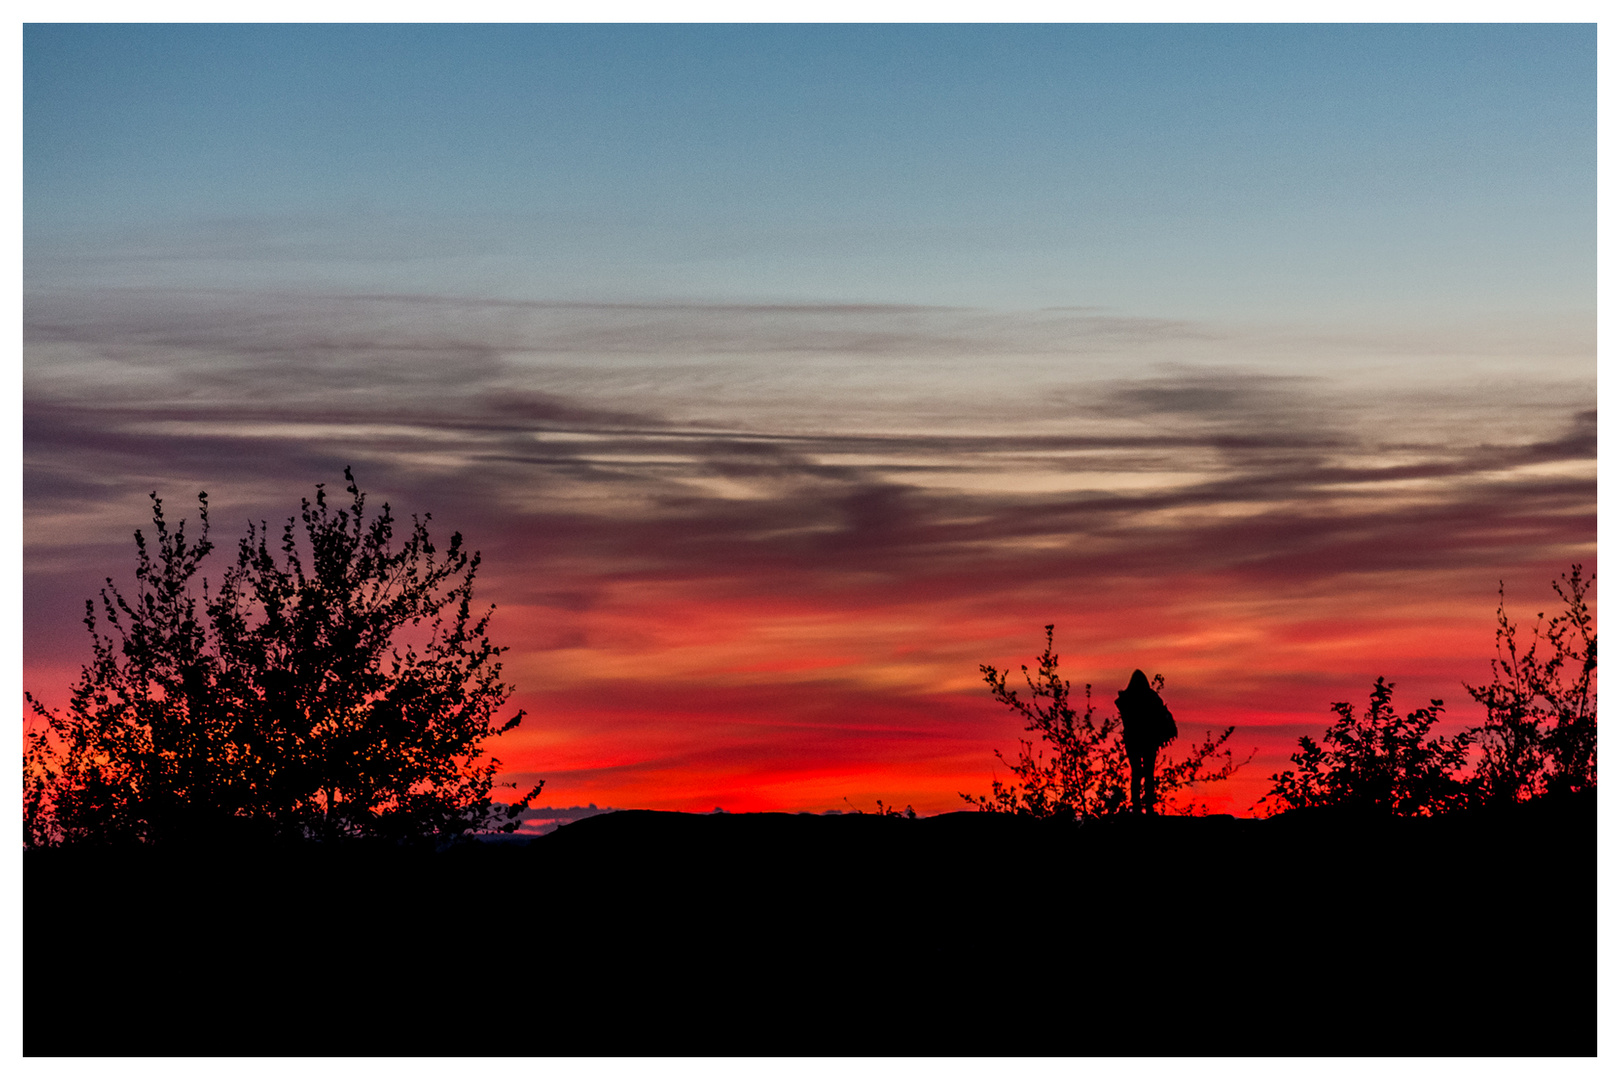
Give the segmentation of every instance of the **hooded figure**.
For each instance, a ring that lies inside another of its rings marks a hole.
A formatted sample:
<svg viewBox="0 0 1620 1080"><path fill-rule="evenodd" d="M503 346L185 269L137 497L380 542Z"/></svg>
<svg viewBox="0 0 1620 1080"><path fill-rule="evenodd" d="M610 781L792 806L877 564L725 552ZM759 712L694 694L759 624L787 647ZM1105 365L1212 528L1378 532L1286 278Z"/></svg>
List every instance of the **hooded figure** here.
<svg viewBox="0 0 1620 1080"><path fill-rule="evenodd" d="M1156 797L1155 760L1158 750L1177 737L1177 729L1171 713L1141 670L1133 672L1127 687L1115 698L1122 724L1124 741L1131 768L1131 793L1133 810L1140 813L1153 813Z"/></svg>

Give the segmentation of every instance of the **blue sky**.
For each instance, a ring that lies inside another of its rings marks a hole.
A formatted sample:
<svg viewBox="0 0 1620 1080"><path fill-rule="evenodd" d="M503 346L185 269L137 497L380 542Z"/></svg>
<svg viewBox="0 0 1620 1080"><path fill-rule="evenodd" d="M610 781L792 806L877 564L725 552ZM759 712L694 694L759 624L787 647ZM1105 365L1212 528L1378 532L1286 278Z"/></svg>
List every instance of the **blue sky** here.
<svg viewBox="0 0 1620 1080"><path fill-rule="evenodd" d="M412 257L421 283L468 294L1038 306L1092 305L1163 314L1291 319L1591 310L1595 261L1595 28L1588 26L808 26L676 27L169 26L29 26L25 36L25 195L29 256L49 255L70 239L104 250L112 237L180 259L227 250L261 262L325 237L343 250L318 272L356 287L390 287L390 264ZM29 284L53 277L36 257ZM217 281L217 263L194 273Z"/></svg>

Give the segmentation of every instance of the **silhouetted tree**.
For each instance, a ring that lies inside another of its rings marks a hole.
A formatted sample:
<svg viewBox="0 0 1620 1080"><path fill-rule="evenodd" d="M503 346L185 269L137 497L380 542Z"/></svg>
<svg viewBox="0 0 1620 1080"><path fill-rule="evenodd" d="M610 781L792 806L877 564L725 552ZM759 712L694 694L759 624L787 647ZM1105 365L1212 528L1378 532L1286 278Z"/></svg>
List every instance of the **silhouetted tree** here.
<svg viewBox="0 0 1620 1080"><path fill-rule="evenodd" d="M200 596L190 586L209 552L207 493L199 494L199 535L189 541L183 520L171 533L156 493L152 493L155 552L138 530L135 592L127 597L109 578L101 594L102 633L94 600L85 604L94 653L61 712L28 698L42 724L27 733L24 765L25 843L32 846L63 842L157 842L244 834L285 838L379 838L400 841L453 838L474 829L510 829L542 785L508 808L490 798L499 761L482 759L485 739L515 728L524 714L494 721L511 690L500 681L500 652L486 637L491 609L473 613L473 583L480 561L455 533L441 556L429 537L425 514L396 546L391 510L367 520L364 496L346 469L350 506L334 511L321 484L272 547L268 527L251 525L213 593L204 579Z"/></svg>
<svg viewBox="0 0 1620 1080"><path fill-rule="evenodd" d="M1538 613L1529 646L1520 653L1516 627L1505 615L1505 588L1499 583L1495 658L1491 661L1492 682L1481 686L1464 685L1472 697L1487 708L1485 723L1469 730L1482 751L1476 770L1477 786L1486 801L1511 802L1547 793L1584 791L1596 788L1596 716L1597 634L1586 598L1596 578L1583 578L1580 564L1552 583L1564 609L1543 625L1544 614Z"/></svg>
<svg viewBox="0 0 1620 1080"><path fill-rule="evenodd" d="M1029 696L1006 684L1011 671L984 664L980 669L993 697L1019 715L1025 721L1025 730L1037 733L1045 747L1037 747L1032 740L1022 739L1016 759L1010 762L997 750L996 755L1015 775L1010 785L993 778L989 797L958 793L966 802L982 810L1038 816L1094 819L1123 812L1130 807L1130 767L1118 713L1099 715L1092 701L1090 683L1084 685L1084 708L1078 711L1070 700L1071 684L1058 673L1058 655L1052 651L1054 624L1049 624L1035 675L1021 665ZM1158 796L1162 803L1195 784L1225 780L1247 761L1237 762L1227 744L1236 728L1230 725L1221 733L1211 731L1182 758L1161 757L1155 771ZM1164 676L1155 674L1151 684L1155 692L1163 692Z"/></svg>
<svg viewBox="0 0 1620 1080"><path fill-rule="evenodd" d="M1358 717L1350 702L1333 703L1338 719L1319 743L1307 736L1299 738L1300 749L1290 757L1296 768L1272 775L1273 787L1264 799L1284 809L1314 806L1347 806L1375 813L1409 816L1438 814L1459 804L1466 792L1457 772L1466 764L1469 735L1425 740L1444 708L1441 699L1401 717L1391 705L1394 685L1379 677L1371 691L1367 710Z"/></svg>

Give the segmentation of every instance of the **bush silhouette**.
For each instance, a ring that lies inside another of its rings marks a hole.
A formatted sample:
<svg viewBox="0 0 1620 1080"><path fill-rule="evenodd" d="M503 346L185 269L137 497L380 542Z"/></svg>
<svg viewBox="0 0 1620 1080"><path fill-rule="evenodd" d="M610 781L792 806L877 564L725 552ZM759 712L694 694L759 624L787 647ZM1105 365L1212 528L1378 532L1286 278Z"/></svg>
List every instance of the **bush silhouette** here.
<svg viewBox="0 0 1620 1080"><path fill-rule="evenodd" d="M1543 625L1538 614L1529 646L1520 653L1516 627L1505 613L1505 588L1499 583L1495 658L1491 661L1492 682L1464 688L1487 710L1485 722L1469 731L1482 752L1476 770L1476 784L1482 798L1491 802L1514 802L1539 795L1595 790L1597 635L1586 597L1596 578L1583 578L1579 563L1552 584L1564 609Z"/></svg>
<svg viewBox="0 0 1620 1080"><path fill-rule="evenodd" d="M1318 806L1342 806L1379 814L1410 816L1439 814L1460 804L1465 796L1465 786L1455 773L1466 763L1469 735L1424 740L1444 709L1440 699L1401 718L1391 704L1394 686L1379 676L1371 690L1367 709L1358 717L1350 702L1333 703L1338 719L1319 743L1305 735L1299 739L1300 750L1290 756L1296 768L1271 776L1274 786L1264 799L1284 809Z"/></svg>
<svg viewBox="0 0 1620 1080"><path fill-rule="evenodd" d="M200 597L191 586L210 551L206 492L199 494L199 534L189 540L183 520L171 533L156 493L151 494L155 550L138 530L135 592L127 597L109 578L101 594L102 633L94 600L85 604L94 657L82 670L65 711L50 710L29 695L37 721L26 734L24 766L25 845L193 841L214 838L441 840L483 828L511 829L540 786L509 808L490 799L498 760L483 760L484 741L519 724L522 712L497 725L494 717L511 693L486 632L491 610L472 612L473 583L480 561L455 533L442 555L430 540L427 516L415 518L397 546L390 508L367 520L364 495L347 469L349 507L333 510L321 484L272 547L267 527L251 525L213 591L203 579Z"/></svg>
<svg viewBox="0 0 1620 1080"><path fill-rule="evenodd" d="M998 750L995 757L1012 770L1015 779L1009 785L993 778L989 797L958 793L965 801L981 810L1047 817L1094 819L1125 812L1130 806L1130 766L1118 714L1098 714L1091 697L1091 684L1084 684L1084 710L1077 710L1070 702L1071 684L1058 673L1058 656L1053 650L1054 624L1048 624L1044 650L1037 658L1037 672L1032 676L1027 665L1020 666L1028 689L1028 699L1006 683L1011 671L984 664L980 669L993 697L1023 718L1026 731L1038 733L1045 747L1038 749L1031 740L1021 739L1017 759L1009 762ZM1225 747L1235 730L1231 725L1221 732L1206 731L1204 739L1178 760L1163 754L1155 767L1157 792L1162 802L1195 784L1225 780L1247 761L1234 761L1233 750ZM1163 675L1153 676L1153 690L1163 691Z"/></svg>
<svg viewBox="0 0 1620 1080"><path fill-rule="evenodd" d="M1549 795L1586 793L1596 790L1596 628L1586 598L1595 582L1577 564L1552 584L1564 610L1545 622L1539 613L1527 648L1520 650L1516 627L1505 614L1505 591L1499 582L1495 657L1491 660L1492 682L1464 688L1486 709L1486 721L1452 738L1424 741L1444 707L1439 699L1401 719L1390 704L1394 685L1377 678L1365 713L1358 720L1348 702L1332 705L1340 718L1319 743L1305 736L1291 758L1296 768L1271 776L1274 785L1263 801L1284 809L1325 805L1356 806L1375 812L1402 815L1434 815L1466 805L1513 803ZM1472 747L1479 748L1471 773L1462 774Z"/></svg>

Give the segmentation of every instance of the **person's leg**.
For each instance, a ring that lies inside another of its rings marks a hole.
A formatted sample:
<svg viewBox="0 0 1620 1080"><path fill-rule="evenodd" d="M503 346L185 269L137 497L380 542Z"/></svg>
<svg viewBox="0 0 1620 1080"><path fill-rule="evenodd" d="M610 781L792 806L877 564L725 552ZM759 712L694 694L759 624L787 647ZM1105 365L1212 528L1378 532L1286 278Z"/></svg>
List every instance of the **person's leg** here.
<svg viewBox="0 0 1620 1080"><path fill-rule="evenodd" d="M1135 753L1128 753L1131 772L1131 812L1136 813L1142 812L1143 804L1143 779L1142 764L1140 755Z"/></svg>
<svg viewBox="0 0 1620 1080"><path fill-rule="evenodd" d="M1144 778L1143 785L1145 790L1144 805L1144 812L1151 814L1157 812L1156 798L1157 792L1155 769L1156 763L1156 751L1150 751L1144 756L1143 767Z"/></svg>

